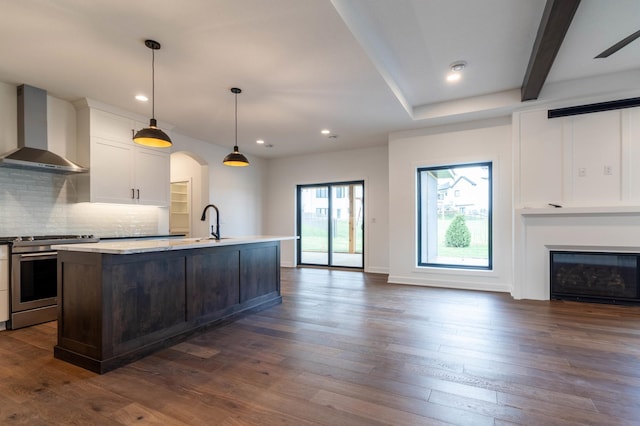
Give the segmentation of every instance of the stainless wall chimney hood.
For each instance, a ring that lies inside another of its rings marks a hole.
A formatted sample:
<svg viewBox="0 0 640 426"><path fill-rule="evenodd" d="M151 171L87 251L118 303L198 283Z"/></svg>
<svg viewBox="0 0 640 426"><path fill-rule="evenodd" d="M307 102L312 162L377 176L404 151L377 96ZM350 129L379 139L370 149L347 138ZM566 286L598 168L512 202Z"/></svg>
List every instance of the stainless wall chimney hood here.
<svg viewBox="0 0 640 426"><path fill-rule="evenodd" d="M47 131L47 92L41 89L26 85L22 85L17 87L18 95L18 148L0 157L0 166L53 172L66 174L87 172L87 169L48 150Z"/></svg>

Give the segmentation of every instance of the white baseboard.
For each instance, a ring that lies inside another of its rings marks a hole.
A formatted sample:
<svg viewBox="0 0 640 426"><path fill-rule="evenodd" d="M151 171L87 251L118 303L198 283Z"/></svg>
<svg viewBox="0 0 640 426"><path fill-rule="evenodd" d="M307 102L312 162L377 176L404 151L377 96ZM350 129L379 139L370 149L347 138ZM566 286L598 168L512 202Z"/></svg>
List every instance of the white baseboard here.
<svg viewBox="0 0 640 426"><path fill-rule="evenodd" d="M365 270L365 272L369 273L384 274L388 274L389 272L388 267L366 267Z"/></svg>
<svg viewBox="0 0 640 426"><path fill-rule="evenodd" d="M390 275L388 279L388 283L393 284L409 285L455 289L484 291L495 292L503 292L510 293L511 287L505 284L492 284L468 281L464 281L448 282L444 280L438 280L437 282L427 281L413 277L400 276L396 275Z"/></svg>

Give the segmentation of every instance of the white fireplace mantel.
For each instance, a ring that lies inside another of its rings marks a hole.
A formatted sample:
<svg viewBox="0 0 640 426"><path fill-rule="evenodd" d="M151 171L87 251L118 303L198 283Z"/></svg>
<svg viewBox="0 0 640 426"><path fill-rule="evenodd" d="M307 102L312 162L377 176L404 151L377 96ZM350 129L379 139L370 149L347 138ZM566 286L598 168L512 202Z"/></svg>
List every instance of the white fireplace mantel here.
<svg viewBox="0 0 640 426"><path fill-rule="evenodd" d="M550 250L564 249L570 250L625 252L640 252L640 206L618 206L543 208L520 208L515 210L514 223L514 284L512 290L513 298L520 299L550 300Z"/></svg>
<svg viewBox="0 0 640 426"><path fill-rule="evenodd" d="M590 215L615 215L640 214L640 206L630 205L618 205L616 206L589 206L579 207L575 206L555 208L556 207L530 208L524 208L516 209L516 214L524 216L537 216L542 215L546 216L571 215L575 216Z"/></svg>

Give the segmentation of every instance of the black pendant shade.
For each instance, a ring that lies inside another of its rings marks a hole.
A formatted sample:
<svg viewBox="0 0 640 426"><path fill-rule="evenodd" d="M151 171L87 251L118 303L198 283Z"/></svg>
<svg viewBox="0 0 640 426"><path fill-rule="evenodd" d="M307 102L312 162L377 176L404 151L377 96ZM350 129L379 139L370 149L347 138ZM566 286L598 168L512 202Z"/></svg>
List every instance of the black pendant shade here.
<svg viewBox="0 0 640 426"><path fill-rule="evenodd" d="M172 142L167 134L157 127L155 116L155 50L160 50L161 44L153 40L146 40L145 45L152 50L152 117L150 121L149 127L141 129L134 135L133 139L135 143L147 146L156 147L168 147L172 146Z"/></svg>
<svg viewBox="0 0 640 426"><path fill-rule="evenodd" d="M134 138L134 142L142 145L154 147L168 147L172 146L172 142L167 134L163 131L157 127L155 118L151 118L149 127L141 129L135 134Z"/></svg>
<svg viewBox="0 0 640 426"><path fill-rule="evenodd" d="M237 88L232 88L231 91L235 96L235 143L234 147L233 152L226 156L223 161L223 164L228 166L241 167L248 166L249 162L245 156L239 152L239 149L237 143L237 94L241 93L241 89Z"/></svg>
<svg viewBox="0 0 640 426"><path fill-rule="evenodd" d="M237 146L234 146L234 151L226 156L223 161L224 165L240 167L250 165L247 159L244 155L240 153Z"/></svg>

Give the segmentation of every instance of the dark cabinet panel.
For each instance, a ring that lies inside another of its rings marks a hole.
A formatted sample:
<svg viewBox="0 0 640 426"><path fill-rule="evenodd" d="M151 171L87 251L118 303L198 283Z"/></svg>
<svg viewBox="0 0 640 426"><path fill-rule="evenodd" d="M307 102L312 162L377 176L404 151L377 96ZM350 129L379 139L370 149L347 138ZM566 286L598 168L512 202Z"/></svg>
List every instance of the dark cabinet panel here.
<svg viewBox="0 0 640 426"><path fill-rule="evenodd" d="M96 358L100 354L101 348L100 319L102 299L100 289L101 275L100 254L82 254L73 256L73 262L67 262L67 253L60 252L58 258L59 265L58 270L58 293L59 297L58 308L58 340L62 342L73 351L84 353ZM64 286L59 285L63 282L61 277L65 277Z"/></svg>
<svg viewBox="0 0 640 426"><path fill-rule="evenodd" d="M111 273L111 294L113 318L113 343L116 347L121 344L176 325L186 321L185 280L185 257L175 257L173 258L156 258L139 262L114 264Z"/></svg>
<svg viewBox="0 0 640 426"><path fill-rule="evenodd" d="M268 245L266 246L244 247L241 252L240 271L241 271L240 278L241 285L240 290L240 302L242 303L260 296L279 290L279 246Z"/></svg>
<svg viewBox="0 0 640 426"><path fill-rule="evenodd" d="M239 250L202 250L203 254L195 254L187 258L187 270L189 271L187 288L188 308L188 320L192 320L200 317L207 316L233 305L240 303L239 296Z"/></svg>

